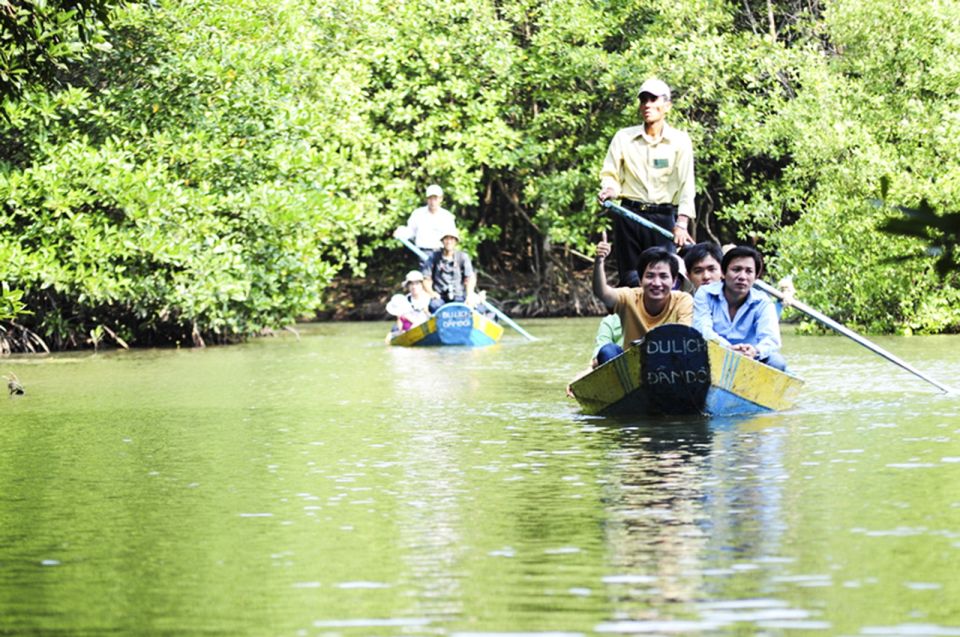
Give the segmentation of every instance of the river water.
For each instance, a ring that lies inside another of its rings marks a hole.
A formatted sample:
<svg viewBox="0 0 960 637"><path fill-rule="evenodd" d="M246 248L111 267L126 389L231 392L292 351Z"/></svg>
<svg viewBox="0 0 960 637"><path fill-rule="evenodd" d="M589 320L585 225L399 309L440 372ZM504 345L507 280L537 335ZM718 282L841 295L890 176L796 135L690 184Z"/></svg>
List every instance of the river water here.
<svg viewBox="0 0 960 637"><path fill-rule="evenodd" d="M482 349L401 349L382 344L387 323L312 324L291 334L218 349L86 353L0 360L0 373L16 372L27 395L0 399L0 633L42 635L542 635L960 635L960 398L947 395L843 338L787 334L784 351L792 369L808 382L795 410L750 419L665 421L617 420L583 416L562 389L588 359L597 319L525 321L524 326L541 339L530 343L510 331L499 345ZM877 342L948 385L960 378L960 337L876 338Z"/></svg>

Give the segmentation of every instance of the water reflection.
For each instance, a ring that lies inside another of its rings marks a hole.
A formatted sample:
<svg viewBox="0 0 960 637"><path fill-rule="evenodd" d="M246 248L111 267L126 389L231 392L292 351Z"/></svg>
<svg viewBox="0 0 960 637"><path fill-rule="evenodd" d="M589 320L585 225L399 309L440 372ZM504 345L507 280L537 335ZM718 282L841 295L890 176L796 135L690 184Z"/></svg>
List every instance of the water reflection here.
<svg viewBox="0 0 960 637"><path fill-rule="evenodd" d="M716 419L710 424L716 434L709 467L710 479L707 491L707 505L712 523L710 530L712 555L721 556L724 563L711 563L710 568L727 568L730 563L777 555L780 548L780 539L784 529L782 484L786 477L783 457L786 443L785 430L776 426L780 421L775 417L761 416L751 419Z"/></svg>
<svg viewBox="0 0 960 637"><path fill-rule="evenodd" d="M778 599L763 599L763 587L741 586L737 575L777 564L784 528L782 505L784 430L776 428L777 419L716 419L631 426L617 423L616 445L610 452L606 537L609 545L611 574L605 577L613 610L610 619L597 626L598 632L642 632L708 630L740 622L808 622L807 629L825 627L809 620L809 613Z"/></svg>
<svg viewBox="0 0 960 637"><path fill-rule="evenodd" d="M450 617L462 612L460 580L457 566L466 550L462 535L463 473L459 465L456 437L442 427L420 427L416 424L408 429L410 439L403 447L403 477L397 482L399 553L406 565L404 587L417 590L417 594L412 596L411 616Z"/></svg>
<svg viewBox="0 0 960 637"><path fill-rule="evenodd" d="M481 367L499 347L495 345L486 348L446 347L386 347L386 357L392 372L390 389L398 403L420 408L443 407L448 409L462 399L464 395L478 392L481 388L480 376L470 371Z"/></svg>
<svg viewBox="0 0 960 637"><path fill-rule="evenodd" d="M616 434L617 446L610 451L611 464L606 499L608 503L607 541L609 545L611 574L605 578L615 602L616 617L648 617L651 608L666 602L690 602L696 599L700 587L699 562L706 541L705 526L707 522L704 508L706 459L710 451L712 434L706 421L699 420L643 427L621 427Z"/></svg>

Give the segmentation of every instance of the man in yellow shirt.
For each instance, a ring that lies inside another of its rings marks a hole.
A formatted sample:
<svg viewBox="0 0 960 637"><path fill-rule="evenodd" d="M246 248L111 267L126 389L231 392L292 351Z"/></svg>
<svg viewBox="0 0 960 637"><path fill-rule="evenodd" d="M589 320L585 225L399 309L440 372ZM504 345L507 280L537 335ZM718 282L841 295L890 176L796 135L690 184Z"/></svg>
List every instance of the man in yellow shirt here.
<svg viewBox="0 0 960 637"><path fill-rule="evenodd" d="M654 246L662 246L673 252L677 247L693 241L688 233L690 221L695 217L694 199L695 191L693 151L689 135L668 125L665 119L672 106L670 87L661 80L652 77L642 84L638 93L643 124L622 129L612 138L600 175L602 185L597 198L602 202L608 199L621 199L622 206L673 232L673 241L633 221L616 216L614 228L620 286L636 286L641 271L638 267L638 257L644 249Z"/></svg>
<svg viewBox="0 0 960 637"><path fill-rule="evenodd" d="M691 325L693 320L693 299L688 293L672 290L680 270L677 261L666 248L656 247L646 249L639 255L638 270L642 273L639 288L620 287L615 289L607 283L604 267L605 259L612 249L605 238L597 244L593 278L593 291L608 309L619 315L623 330L624 345L628 345L641 338L650 330L660 325L671 323ZM623 351L620 347L609 343L598 354L598 363L601 364Z"/></svg>

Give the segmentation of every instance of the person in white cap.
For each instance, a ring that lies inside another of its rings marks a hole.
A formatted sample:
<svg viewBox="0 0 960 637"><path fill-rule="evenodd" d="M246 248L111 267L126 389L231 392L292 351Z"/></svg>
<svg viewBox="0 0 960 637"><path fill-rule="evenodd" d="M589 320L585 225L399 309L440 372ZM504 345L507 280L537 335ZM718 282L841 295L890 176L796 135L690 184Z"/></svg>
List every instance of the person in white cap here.
<svg viewBox="0 0 960 637"><path fill-rule="evenodd" d="M662 80L651 78L642 83L638 93L643 124L622 129L613 136L600 174L601 186L598 197L601 202L611 199L621 199L621 205L673 233L673 241L633 221L616 216L614 222L614 241L619 273L619 285L627 287L636 286L639 279L637 268L640 253L651 246L663 246L674 252L676 247L692 242L689 232L689 224L695 217L694 199L695 187L692 143L688 134L667 124L665 119L672 106L670 87Z"/></svg>
<svg viewBox="0 0 960 637"><path fill-rule="evenodd" d="M408 272L403 282L403 286L406 291L406 295L396 294L391 298L386 307L388 313L397 317L396 324L392 332L405 331L428 320L429 305L431 298L423 286L424 277L420 271L413 270Z"/></svg>
<svg viewBox="0 0 960 637"><path fill-rule="evenodd" d="M435 183L426 188L426 205L415 209L410 215L406 225L398 227L394 233L394 237L410 241L423 252L428 254L433 251L441 248L441 233L444 228L455 225L455 219L452 213L441 207L443 192L442 188Z"/></svg>
<svg viewBox="0 0 960 637"><path fill-rule="evenodd" d="M427 292L424 286L424 277L421 271L415 270L411 270L407 274L403 282L403 287L407 291L406 298L415 310L426 312L429 306L430 296Z"/></svg>
<svg viewBox="0 0 960 637"><path fill-rule="evenodd" d="M424 279L424 289L432 297L429 307L430 311L434 312L445 303L454 302L463 302L472 307L476 306L481 299L475 292L477 278L468 255L457 249L459 242L459 231L452 225L441 231L442 248L431 253L421 269Z"/></svg>

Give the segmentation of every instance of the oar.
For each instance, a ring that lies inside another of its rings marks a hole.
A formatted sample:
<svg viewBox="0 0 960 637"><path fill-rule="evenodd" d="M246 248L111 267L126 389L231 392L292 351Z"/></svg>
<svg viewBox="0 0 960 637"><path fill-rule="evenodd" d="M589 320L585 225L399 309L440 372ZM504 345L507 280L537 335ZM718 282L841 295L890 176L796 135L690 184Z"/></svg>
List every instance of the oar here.
<svg viewBox="0 0 960 637"><path fill-rule="evenodd" d="M397 237L399 241L400 241L408 248L419 258L423 261L427 260L427 255L409 240Z"/></svg>
<svg viewBox="0 0 960 637"><path fill-rule="evenodd" d="M488 308L503 322L514 329L530 341L538 340L530 334L495 306L491 299L488 299L482 304ZM409 240L397 237L401 242L422 260L426 259L427 255Z"/></svg>
<svg viewBox="0 0 960 637"><path fill-rule="evenodd" d="M791 299L790 305L825 325L909 372L935 386L945 393L954 393L957 391L925 375L903 360L853 331L822 313L797 300ZM763 281L757 280L754 286L771 295L783 300L784 296L781 292Z"/></svg>
<svg viewBox="0 0 960 637"><path fill-rule="evenodd" d="M790 305L826 326L834 330L936 387L946 393L955 393L956 391L926 376L904 361L822 313L794 299ZM618 214L673 239L673 233L611 201L607 200L602 203L604 207L612 210ZM778 290L761 280L757 280L753 285L757 288L783 301L784 295Z"/></svg>
<svg viewBox="0 0 960 637"><path fill-rule="evenodd" d="M493 312L501 320L514 329L530 341L539 340L530 334L504 313L496 307L491 299L486 299L482 304Z"/></svg>

